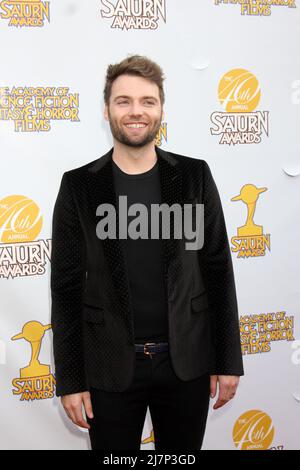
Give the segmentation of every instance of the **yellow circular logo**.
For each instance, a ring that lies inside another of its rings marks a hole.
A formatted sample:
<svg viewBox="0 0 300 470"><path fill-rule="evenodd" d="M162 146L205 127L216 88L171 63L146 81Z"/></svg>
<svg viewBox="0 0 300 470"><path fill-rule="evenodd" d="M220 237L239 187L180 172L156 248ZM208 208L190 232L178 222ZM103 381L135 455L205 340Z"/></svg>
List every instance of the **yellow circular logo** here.
<svg viewBox="0 0 300 470"><path fill-rule="evenodd" d="M256 108L260 100L261 92L259 83L256 77L248 71L244 69L233 69L225 74L220 81L218 91L219 100L226 112L251 112Z"/></svg>
<svg viewBox="0 0 300 470"><path fill-rule="evenodd" d="M43 218L40 213L40 209L34 201L22 195L12 195L0 200L0 242L4 243L23 242L33 241L38 235L42 227Z"/></svg>
<svg viewBox="0 0 300 470"><path fill-rule="evenodd" d="M250 410L241 415L236 422L233 429L233 438L235 446L240 450L265 450L269 448L274 438L274 426L271 418L265 412L258 410Z"/></svg>

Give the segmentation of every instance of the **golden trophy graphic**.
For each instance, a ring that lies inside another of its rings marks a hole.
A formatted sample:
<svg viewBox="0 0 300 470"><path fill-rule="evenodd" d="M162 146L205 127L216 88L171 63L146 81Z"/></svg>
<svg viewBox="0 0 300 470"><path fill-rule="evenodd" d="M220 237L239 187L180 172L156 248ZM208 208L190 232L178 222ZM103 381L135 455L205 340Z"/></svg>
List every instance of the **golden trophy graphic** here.
<svg viewBox="0 0 300 470"><path fill-rule="evenodd" d="M155 442L154 436L154 432L153 429L152 429L149 437L147 437L142 440L142 444L151 443L151 442Z"/></svg>
<svg viewBox="0 0 300 470"><path fill-rule="evenodd" d="M266 191L267 189L266 187L258 188L252 184L247 184L242 187L239 195L232 198L231 201L240 201L244 202L247 206L247 217L245 225L238 227L238 236L259 236L263 234L263 226L255 224L253 221L256 205L259 194Z"/></svg>
<svg viewBox="0 0 300 470"><path fill-rule="evenodd" d="M50 366L45 364L41 364L38 359L40 351L42 339L44 335L45 331L51 328L51 324L43 325L37 321L28 321L23 327L22 332L16 335L11 338L12 340L23 339L27 340L31 345L31 357L29 365L20 369L20 378L24 378L37 377L51 374L50 373Z"/></svg>

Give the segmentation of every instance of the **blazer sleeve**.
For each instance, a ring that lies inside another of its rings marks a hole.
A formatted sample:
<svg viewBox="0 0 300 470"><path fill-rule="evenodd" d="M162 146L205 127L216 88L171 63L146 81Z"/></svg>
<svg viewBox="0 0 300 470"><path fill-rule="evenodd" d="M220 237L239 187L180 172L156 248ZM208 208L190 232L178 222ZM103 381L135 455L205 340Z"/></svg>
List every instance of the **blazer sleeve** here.
<svg viewBox="0 0 300 470"><path fill-rule="evenodd" d="M238 308L232 260L223 211L219 193L208 164L203 159L203 192L204 214L204 245L199 251L201 268L210 306L211 322L214 345L214 353L210 371L210 375L244 375L241 347Z"/></svg>
<svg viewBox="0 0 300 470"><path fill-rule="evenodd" d="M57 198L54 207L52 225L51 283L51 319L53 334L53 350L54 358L57 396L86 391L88 387L85 373L82 328L83 294L86 276L86 267L83 235L78 214L68 181L67 171L62 178Z"/></svg>

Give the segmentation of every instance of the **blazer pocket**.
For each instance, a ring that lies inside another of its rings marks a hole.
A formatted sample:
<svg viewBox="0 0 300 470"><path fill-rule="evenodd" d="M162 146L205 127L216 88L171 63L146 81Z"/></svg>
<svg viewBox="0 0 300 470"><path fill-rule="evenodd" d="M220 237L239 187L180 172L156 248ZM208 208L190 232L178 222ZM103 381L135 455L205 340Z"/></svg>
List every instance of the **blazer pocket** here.
<svg viewBox="0 0 300 470"><path fill-rule="evenodd" d="M191 298L191 302L192 312L195 313L200 312L208 308L209 307L208 302L208 300L206 292L205 291L200 294Z"/></svg>

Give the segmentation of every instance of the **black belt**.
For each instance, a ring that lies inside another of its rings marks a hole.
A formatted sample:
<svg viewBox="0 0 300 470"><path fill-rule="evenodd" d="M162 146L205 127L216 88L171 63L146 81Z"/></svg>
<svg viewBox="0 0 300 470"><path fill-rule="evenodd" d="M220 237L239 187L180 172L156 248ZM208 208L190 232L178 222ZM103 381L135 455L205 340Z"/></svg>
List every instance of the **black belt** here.
<svg viewBox="0 0 300 470"><path fill-rule="evenodd" d="M150 343L139 344L135 344L135 351L138 352L142 352L147 355L149 355L161 352L168 351L169 347L168 342L153 343L148 342Z"/></svg>

